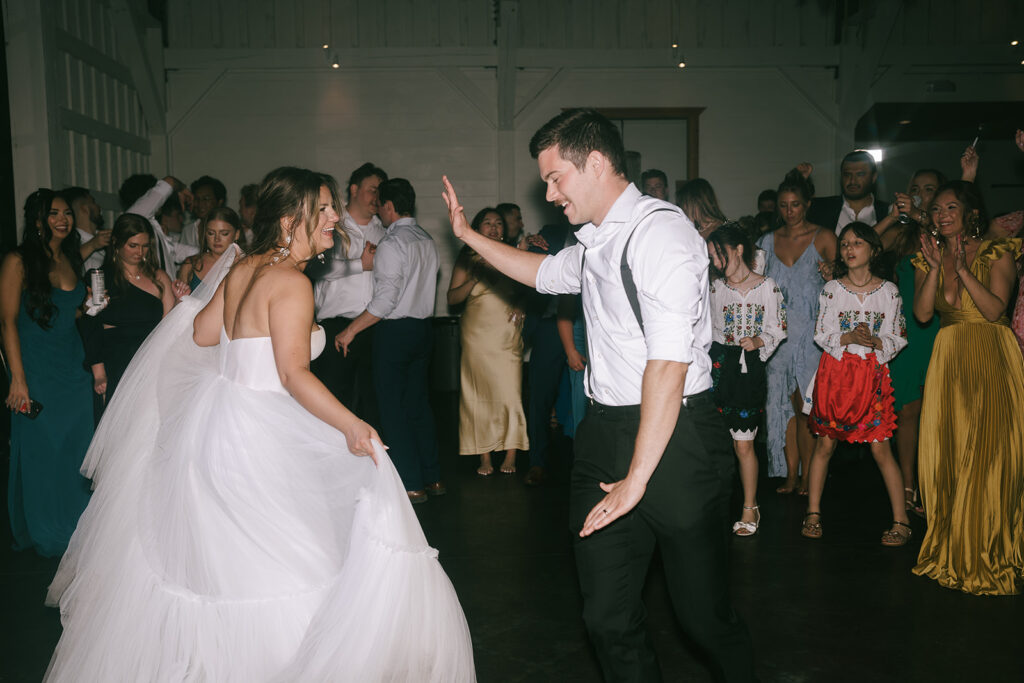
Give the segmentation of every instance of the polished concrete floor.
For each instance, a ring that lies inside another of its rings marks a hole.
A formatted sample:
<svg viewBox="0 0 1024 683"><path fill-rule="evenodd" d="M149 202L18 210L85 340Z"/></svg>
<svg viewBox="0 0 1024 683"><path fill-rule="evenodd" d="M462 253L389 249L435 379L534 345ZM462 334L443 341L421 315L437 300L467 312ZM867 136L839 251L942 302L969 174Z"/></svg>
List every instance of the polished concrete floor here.
<svg viewBox="0 0 1024 683"><path fill-rule="evenodd" d="M851 449L835 457L823 507L825 536L820 542L803 539L798 531L806 499L774 494L774 482L762 481L762 528L755 537L734 540L732 568L735 606L749 624L756 650L761 681L785 683L852 682L932 683L943 682L1024 682L1024 597L982 598L954 592L911 574L924 523L914 520L915 536L908 548L883 548L878 541L890 518L882 484L871 458ZM479 680L483 683L546 682L570 683L600 681L600 674L580 619L581 605L567 525L568 440L560 439L553 444L551 479L539 489L522 485L527 459L521 456L517 476L477 477L474 459L455 457L455 414L452 396L439 396L435 404L449 494L416 507L427 536L435 547L461 599L473 636ZM39 681L61 629L56 612L41 605L45 588L58 562L11 551L5 517L0 552L0 681ZM660 567L655 560L645 594L650 629L666 681L712 681L697 652L678 627L670 608Z"/></svg>

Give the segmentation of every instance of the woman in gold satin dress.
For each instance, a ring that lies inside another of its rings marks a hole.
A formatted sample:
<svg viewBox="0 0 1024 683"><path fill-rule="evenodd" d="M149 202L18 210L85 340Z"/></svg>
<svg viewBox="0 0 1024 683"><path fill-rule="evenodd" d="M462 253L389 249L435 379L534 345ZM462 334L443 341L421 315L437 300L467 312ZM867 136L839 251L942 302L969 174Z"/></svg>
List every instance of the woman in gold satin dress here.
<svg viewBox="0 0 1024 683"><path fill-rule="evenodd" d="M454 266L448 296L449 306L466 303L461 320L461 375L459 445L461 455L480 455L479 475L488 476L494 473L491 452L505 452L501 472L510 475L516 471L516 451L530 448L521 396L523 343L521 333L523 316L515 301L523 290L517 283L493 269L468 248L464 246ZM477 213L471 224L473 229L492 239L502 241L504 234L504 222L496 209L486 208Z"/></svg>
<svg viewBox="0 0 1024 683"><path fill-rule="evenodd" d="M938 189L930 211L939 239L923 236L921 253L914 259L916 271L915 317L924 322L937 313L941 323L926 377L920 426L919 477L928 524L914 573L936 579L940 585L978 595L1005 595L1019 593L1024 582L1024 398L1024 361L1005 314L1016 275L1014 261L1021 253L1020 239L980 240L980 236L987 222L980 196L973 183L954 181Z"/></svg>

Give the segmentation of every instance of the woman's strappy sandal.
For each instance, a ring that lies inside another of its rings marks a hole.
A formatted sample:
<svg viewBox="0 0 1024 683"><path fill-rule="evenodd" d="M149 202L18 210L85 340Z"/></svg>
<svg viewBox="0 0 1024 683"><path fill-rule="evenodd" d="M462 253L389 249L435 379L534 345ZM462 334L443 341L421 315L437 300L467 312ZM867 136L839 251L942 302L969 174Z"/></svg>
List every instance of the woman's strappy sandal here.
<svg viewBox="0 0 1024 683"><path fill-rule="evenodd" d="M759 525L761 518L758 505L752 506L743 506L743 510L749 510L754 512L756 519L752 522L748 522L740 520L734 523L732 529L734 535L743 537L752 536L758 531Z"/></svg>
<svg viewBox="0 0 1024 683"><path fill-rule="evenodd" d="M807 512L804 517L801 528L801 535L808 538L819 539L823 536L823 531L821 521L821 512Z"/></svg>
<svg viewBox="0 0 1024 683"><path fill-rule="evenodd" d="M894 520L891 528L883 533L881 539L881 544L888 547L901 547L907 544L912 535L912 529L909 524Z"/></svg>

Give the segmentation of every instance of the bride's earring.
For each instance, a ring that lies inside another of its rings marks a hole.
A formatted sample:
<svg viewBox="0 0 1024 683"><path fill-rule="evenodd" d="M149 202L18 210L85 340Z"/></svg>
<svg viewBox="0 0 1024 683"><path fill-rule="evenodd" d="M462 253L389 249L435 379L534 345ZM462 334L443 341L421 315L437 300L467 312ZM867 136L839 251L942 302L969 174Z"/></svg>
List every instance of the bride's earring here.
<svg viewBox="0 0 1024 683"><path fill-rule="evenodd" d="M288 257L290 253L290 248L289 246L292 238L292 234L287 234L285 241L285 246L280 247L277 255L274 256L271 260L271 265L278 263L279 261Z"/></svg>

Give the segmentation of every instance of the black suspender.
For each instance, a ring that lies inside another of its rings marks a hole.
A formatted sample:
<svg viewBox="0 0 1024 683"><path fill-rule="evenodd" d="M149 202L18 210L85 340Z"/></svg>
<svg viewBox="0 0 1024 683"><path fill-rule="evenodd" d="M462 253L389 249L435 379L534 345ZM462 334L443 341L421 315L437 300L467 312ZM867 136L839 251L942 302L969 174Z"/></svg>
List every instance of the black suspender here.
<svg viewBox="0 0 1024 683"><path fill-rule="evenodd" d="M678 213L674 210L669 208L661 207L651 211L639 219L627 239L620 257L620 272L624 290L632 310L642 333L645 331L638 297L638 292L627 257L628 248L636 232L644 221L656 213L661 212ZM582 280L585 269L586 257L586 248L584 248L581 264L581 297L583 291Z"/></svg>

